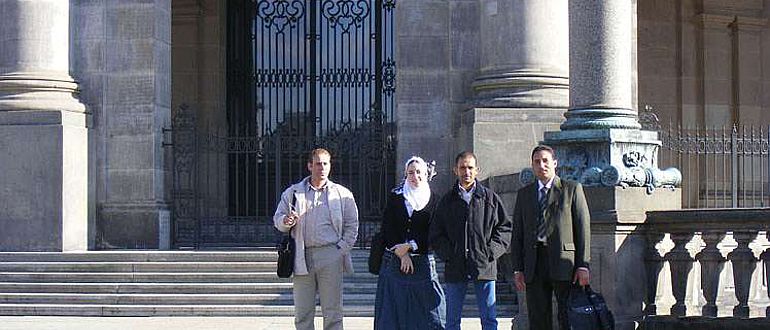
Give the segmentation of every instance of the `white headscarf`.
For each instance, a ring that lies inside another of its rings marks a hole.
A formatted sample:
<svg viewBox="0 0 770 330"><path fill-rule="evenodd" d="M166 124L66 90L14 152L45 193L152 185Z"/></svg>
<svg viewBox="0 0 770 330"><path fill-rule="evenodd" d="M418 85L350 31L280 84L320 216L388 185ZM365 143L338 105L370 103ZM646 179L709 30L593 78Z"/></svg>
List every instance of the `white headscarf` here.
<svg viewBox="0 0 770 330"><path fill-rule="evenodd" d="M431 191L428 182L429 175L427 163L422 158L414 156L406 161L405 166L405 176L403 184L402 192L405 199L411 206L414 211L422 210L429 202L431 195ZM409 182L406 174L411 163L415 163L424 175L425 181L421 183L419 187L413 187Z"/></svg>

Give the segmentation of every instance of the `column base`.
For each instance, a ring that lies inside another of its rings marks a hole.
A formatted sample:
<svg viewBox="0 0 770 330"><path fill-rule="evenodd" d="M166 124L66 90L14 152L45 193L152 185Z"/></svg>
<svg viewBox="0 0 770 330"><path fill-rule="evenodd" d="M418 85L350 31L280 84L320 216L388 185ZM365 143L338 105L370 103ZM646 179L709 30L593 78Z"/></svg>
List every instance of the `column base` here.
<svg viewBox="0 0 770 330"><path fill-rule="evenodd" d="M96 228L97 232L96 243L96 248L100 250L125 249L153 249L166 250L170 249L171 244L170 240L171 236L170 211L166 205L156 204L104 204L98 210Z"/></svg>

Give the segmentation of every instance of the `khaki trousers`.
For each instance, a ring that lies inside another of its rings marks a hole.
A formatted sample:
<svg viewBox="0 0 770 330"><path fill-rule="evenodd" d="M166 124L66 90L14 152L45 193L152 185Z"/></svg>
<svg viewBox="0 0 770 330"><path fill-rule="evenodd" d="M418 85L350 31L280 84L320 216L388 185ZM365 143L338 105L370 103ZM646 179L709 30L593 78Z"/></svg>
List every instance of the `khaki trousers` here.
<svg viewBox="0 0 770 330"><path fill-rule="evenodd" d="M293 275L293 292L295 311L295 326L297 330L314 330L315 302L316 293L319 295L325 330L343 330L342 300L343 294L343 275L344 259L341 251L334 245L321 247L305 249L305 257L309 275Z"/></svg>

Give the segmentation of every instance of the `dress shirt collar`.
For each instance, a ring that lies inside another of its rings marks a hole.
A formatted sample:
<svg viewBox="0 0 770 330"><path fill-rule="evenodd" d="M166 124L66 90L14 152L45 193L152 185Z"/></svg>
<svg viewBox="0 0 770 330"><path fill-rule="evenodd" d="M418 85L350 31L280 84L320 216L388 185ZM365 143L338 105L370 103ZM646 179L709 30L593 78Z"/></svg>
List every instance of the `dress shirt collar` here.
<svg viewBox="0 0 770 330"><path fill-rule="evenodd" d="M541 188L546 187L548 191L549 190L552 188L554 180L556 176L553 176L549 181L544 184L538 179L537 181L538 183L538 189L539 193L543 189Z"/></svg>
<svg viewBox="0 0 770 330"><path fill-rule="evenodd" d="M474 180L474 182L469 190L466 190L462 185L458 183L459 192L460 196L466 203L470 203L471 196L472 196L476 189L476 183Z"/></svg>

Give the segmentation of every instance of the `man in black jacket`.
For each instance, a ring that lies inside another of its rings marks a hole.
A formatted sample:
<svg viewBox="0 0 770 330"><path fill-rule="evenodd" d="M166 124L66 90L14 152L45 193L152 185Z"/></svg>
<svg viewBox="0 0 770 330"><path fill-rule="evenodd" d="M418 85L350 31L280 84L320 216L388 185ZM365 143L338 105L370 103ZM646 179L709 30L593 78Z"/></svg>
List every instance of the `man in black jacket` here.
<svg viewBox="0 0 770 330"><path fill-rule="evenodd" d="M512 221L507 217L499 196L475 180L478 173L477 160L473 153L467 151L459 154L456 158L454 171L458 178L457 184L440 200L431 222L429 239L437 255L446 262L445 271L447 310L447 329L460 329L460 323L467 284L473 282L483 330L497 329L495 287L497 272L496 260L506 252L511 241Z"/></svg>

